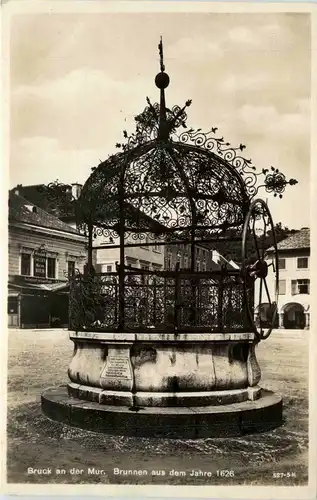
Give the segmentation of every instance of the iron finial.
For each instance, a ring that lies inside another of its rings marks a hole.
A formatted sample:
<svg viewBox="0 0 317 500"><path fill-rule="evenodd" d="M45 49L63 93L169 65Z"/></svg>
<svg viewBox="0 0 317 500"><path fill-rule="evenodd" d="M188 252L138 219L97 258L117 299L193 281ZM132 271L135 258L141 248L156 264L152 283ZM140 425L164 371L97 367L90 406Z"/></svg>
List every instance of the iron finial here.
<svg viewBox="0 0 317 500"><path fill-rule="evenodd" d="M160 73L156 74L155 81L156 86L160 89L160 107L159 130L159 138L165 140L169 137L169 132L166 120L166 112L165 95L164 90L168 87L170 79L167 73L165 73L165 68L163 54L163 47L162 36L160 42L158 46L160 58Z"/></svg>
<svg viewBox="0 0 317 500"><path fill-rule="evenodd" d="M165 69L163 53L163 45L162 38L161 36L160 41L160 42L158 46L160 58L160 68L161 72L157 74L155 79L155 83L158 88L162 90L168 87L170 79L167 73L165 73Z"/></svg>
<svg viewBox="0 0 317 500"><path fill-rule="evenodd" d="M164 60L163 53L163 48L162 35L160 38L160 42L158 46L160 57L160 64L161 72L164 72L165 70Z"/></svg>

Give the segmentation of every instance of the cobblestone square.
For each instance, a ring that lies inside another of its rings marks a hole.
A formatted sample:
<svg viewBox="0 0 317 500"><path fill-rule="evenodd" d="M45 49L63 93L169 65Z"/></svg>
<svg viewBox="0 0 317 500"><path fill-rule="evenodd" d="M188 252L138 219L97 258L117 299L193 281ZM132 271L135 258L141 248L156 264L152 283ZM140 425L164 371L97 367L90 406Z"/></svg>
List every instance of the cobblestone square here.
<svg viewBox="0 0 317 500"><path fill-rule="evenodd" d="M8 446L7 469L8 482L12 483L129 484L232 484L303 485L307 483L308 439L308 349L310 332L306 330L281 330L273 332L269 340L260 344L256 350L262 373L261 386L282 394L284 401L284 424L272 432L227 439L201 439L197 440L132 438L99 434L69 427L49 420L41 414L40 401L41 392L46 388L67 383L67 368L72 356L72 345L65 330L18 330L10 329L9 334L8 384ZM128 470L139 470L137 475L127 475Z"/></svg>

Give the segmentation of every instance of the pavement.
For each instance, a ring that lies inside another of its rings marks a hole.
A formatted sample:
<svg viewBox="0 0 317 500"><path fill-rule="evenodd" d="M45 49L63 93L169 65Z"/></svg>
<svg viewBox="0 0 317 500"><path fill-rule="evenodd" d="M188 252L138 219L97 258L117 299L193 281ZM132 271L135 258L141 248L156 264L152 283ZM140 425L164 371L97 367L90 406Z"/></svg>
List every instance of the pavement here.
<svg viewBox="0 0 317 500"><path fill-rule="evenodd" d="M67 371L72 355L73 343L69 341L69 333L67 329L36 330L10 330L8 337L7 448L7 463L8 481L12 483L55 484L135 484L172 485L179 484L196 486L205 484L238 485L245 484L275 486L303 485L307 483L308 437L308 372L309 330L275 330L269 339L260 343L257 350L257 356L262 372L261 386L283 396L283 425L269 432L252 434L234 438L175 439L114 436L68 426L47 418L41 413L40 394L49 387L65 385L67 381ZM147 476L131 477L116 475L114 470L126 470L134 469L147 471ZM29 474L28 469L51 467L53 472L50 476ZM197 477L192 475L193 470L209 471L213 477ZM234 477L223 477L217 474L224 470L234 471ZM71 472L74 468L82 470L82 474L75 475ZM93 470L104 471L98 475L88 471ZM66 474L58 474L54 471L64 469ZM174 470L185 472L180 476L175 475ZM293 475L288 478L286 471ZM155 473L162 470L161 476Z"/></svg>
<svg viewBox="0 0 317 500"><path fill-rule="evenodd" d="M70 331L66 328L20 328L8 328L8 332L10 333L10 332L14 333L21 332L29 333L27 332L39 332L37 333L44 332L50 333L59 332L68 332Z"/></svg>

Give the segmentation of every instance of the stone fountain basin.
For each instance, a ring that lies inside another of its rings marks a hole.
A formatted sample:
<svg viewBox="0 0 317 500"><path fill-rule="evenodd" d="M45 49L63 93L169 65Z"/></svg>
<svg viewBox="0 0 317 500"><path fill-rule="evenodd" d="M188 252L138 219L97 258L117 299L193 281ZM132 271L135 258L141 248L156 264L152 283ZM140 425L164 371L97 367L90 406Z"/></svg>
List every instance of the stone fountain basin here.
<svg viewBox="0 0 317 500"><path fill-rule="evenodd" d="M253 401L261 397L261 390L258 384L261 377L260 368L256 360L254 334L249 332L200 334L196 333L163 334L127 333L102 333L86 332L71 332L70 338L74 343L74 354L68 370L69 379L68 392L70 396L83 400L96 402L100 404L149 407L183 407L214 405L223 405L250 400Z"/></svg>
<svg viewBox="0 0 317 500"><path fill-rule="evenodd" d="M47 417L65 424L108 434L148 437L181 438L228 437L270 430L282 424L282 397L257 386L261 376L255 353L254 333L168 334L128 334L85 332L71 332L70 338L74 343L74 354L69 367L70 382L65 386L48 389L42 394L41 401L42 411Z"/></svg>

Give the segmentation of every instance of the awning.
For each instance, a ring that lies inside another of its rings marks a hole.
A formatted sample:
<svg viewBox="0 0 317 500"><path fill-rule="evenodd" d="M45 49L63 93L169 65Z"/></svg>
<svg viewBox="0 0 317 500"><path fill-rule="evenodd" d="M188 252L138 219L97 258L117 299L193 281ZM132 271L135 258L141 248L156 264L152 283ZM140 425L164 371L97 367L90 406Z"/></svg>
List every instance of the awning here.
<svg viewBox="0 0 317 500"><path fill-rule="evenodd" d="M61 291L67 289L68 289L69 285L68 281L63 283L62 283L43 284L39 286L45 287L45 290L53 292L57 291Z"/></svg>
<svg viewBox="0 0 317 500"><path fill-rule="evenodd" d="M69 285L69 282L55 283L42 284L30 283L21 284L11 283L9 281L8 285L9 289L13 289L8 291L11 295L12 293L16 292L14 291L22 293L25 290L31 291L46 292L55 292L64 290L68 289Z"/></svg>

